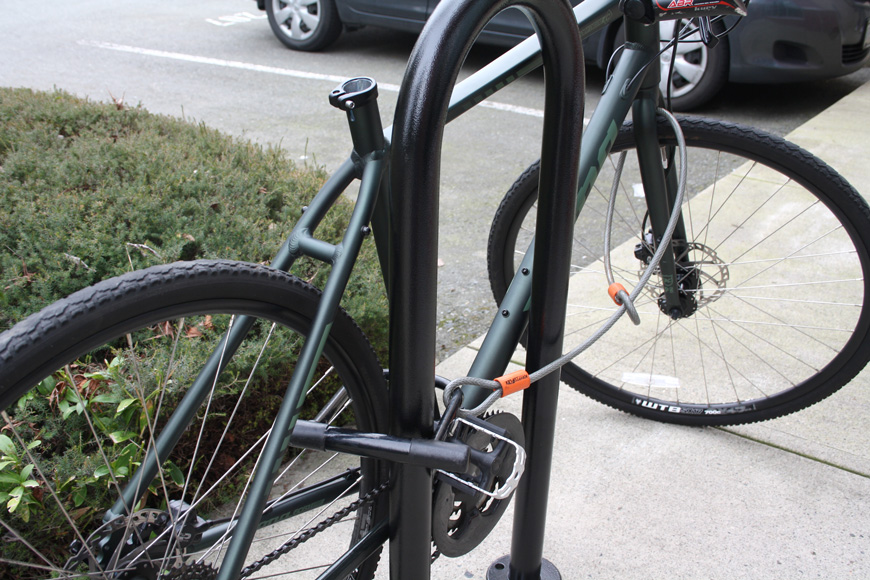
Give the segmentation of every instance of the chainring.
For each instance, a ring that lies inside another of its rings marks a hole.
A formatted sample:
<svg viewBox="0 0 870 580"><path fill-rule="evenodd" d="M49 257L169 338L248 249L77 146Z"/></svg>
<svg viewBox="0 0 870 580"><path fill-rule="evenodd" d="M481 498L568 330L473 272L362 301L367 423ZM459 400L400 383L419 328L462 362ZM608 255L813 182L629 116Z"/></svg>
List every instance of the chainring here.
<svg viewBox="0 0 870 580"><path fill-rule="evenodd" d="M484 495L467 493L453 486L445 480L440 480L435 483L432 530L433 540L440 553L448 557L458 557L470 552L486 538L498 522L508 506L511 498L497 500ZM507 437L521 446L525 445L524 432L520 420L512 414L500 412L483 417L486 422L507 431ZM510 448L500 465L496 465L485 489L492 491L501 486L511 474L516 452ZM489 451L495 446L495 440L483 431L471 431L464 439L465 443L477 450Z"/></svg>

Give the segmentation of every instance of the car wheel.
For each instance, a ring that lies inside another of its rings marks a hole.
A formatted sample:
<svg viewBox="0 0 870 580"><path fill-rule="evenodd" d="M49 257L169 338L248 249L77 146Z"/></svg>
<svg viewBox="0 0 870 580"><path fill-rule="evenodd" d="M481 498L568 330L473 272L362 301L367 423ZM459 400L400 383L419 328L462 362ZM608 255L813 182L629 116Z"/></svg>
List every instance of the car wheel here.
<svg viewBox="0 0 870 580"><path fill-rule="evenodd" d="M728 38L723 36L715 47L708 47L701 40L700 34L696 29L692 34L681 40L677 47L676 56L671 48L662 52L662 78L660 87L663 94L667 96L668 86L667 74L673 61L673 74L670 79L671 102L674 109L684 111L694 109L707 102L720 91L727 81L729 63ZM676 20L660 22L660 31L662 42L662 49L673 38Z"/></svg>
<svg viewBox="0 0 870 580"><path fill-rule="evenodd" d="M333 0L266 0L266 10L271 28L279 40L291 49L305 51L318 51L333 43L341 33L342 26Z"/></svg>

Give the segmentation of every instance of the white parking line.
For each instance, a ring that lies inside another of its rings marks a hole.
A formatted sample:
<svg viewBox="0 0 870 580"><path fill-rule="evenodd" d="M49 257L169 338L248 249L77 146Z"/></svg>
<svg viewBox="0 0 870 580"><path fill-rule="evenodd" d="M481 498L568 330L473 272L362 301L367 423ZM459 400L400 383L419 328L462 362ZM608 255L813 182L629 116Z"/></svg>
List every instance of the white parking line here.
<svg viewBox="0 0 870 580"><path fill-rule="evenodd" d="M230 60L131 46L99 41L81 40L78 44L97 48L137 54L141 55L230 68L280 75L309 80L327 81L333 83L340 83L346 81L347 77L302 71ZM532 117L543 118L543 110L519 106L489 100L482 102L479 106ZM399 85L378 82L378 87L382 90L392 92L399 92Z"/></svg>
<svg viewBox="0 0 870 580"><path fill-rule="evenodd" d="M247 12L240 12L230 15L219 16L215 19L208 18L204 21L214 25L223 27L246 23L267 18L266 14L260 15L256 15L246 11Z"/></svg>

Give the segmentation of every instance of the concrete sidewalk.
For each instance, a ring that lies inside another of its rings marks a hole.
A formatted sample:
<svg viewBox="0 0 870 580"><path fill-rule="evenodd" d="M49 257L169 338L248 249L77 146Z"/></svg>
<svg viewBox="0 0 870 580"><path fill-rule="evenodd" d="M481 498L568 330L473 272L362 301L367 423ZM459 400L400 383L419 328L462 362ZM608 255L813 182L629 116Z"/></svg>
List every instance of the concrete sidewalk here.
<svg viewBox="0 0 870 580"><path fill-rule="evenodd" d="M870 410L870 371L865 370L853 382L824 402L791 416L755 425L718 429L685 428L645 421L602 406L562 385L545 553L566 579L751 578L870 578L870 432L867 427ZM866 199L870 195L870 84L865 85L786 137L836 168ZM488 564L510 551L513 512L508 512L493 534L471 555L456 559L441 558L433 565L432 578L485 578ZM476 350L472 344L439 365L437 373L451 379L465 374ZM519 414L520 397L504 402L501 408ZM385 561L378 577L387 577Z"/></svg>

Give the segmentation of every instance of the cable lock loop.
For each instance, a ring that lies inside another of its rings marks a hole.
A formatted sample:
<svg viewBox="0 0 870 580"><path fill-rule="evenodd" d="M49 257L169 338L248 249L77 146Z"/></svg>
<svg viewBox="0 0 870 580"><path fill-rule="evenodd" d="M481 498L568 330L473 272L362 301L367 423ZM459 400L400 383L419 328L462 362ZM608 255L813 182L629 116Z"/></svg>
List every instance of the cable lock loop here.
<svg viewBox="0 0 870 580"><path fill-rule="evenodd" d="M443 399L445 405L449 405L457 390L464 385L472 385L488 389L493 391L481 404L472 409L459 409L458 413L459 417L478 416L483 413L502 396L502 385L494 380L483 379L476 377L463 377L452 381L444 388Z"/></svg>
<svg viewBox="0 0 870 580"><path fill-rule="evenodd" d="M605 230L605 244L604 263L608 281L611 285L608 291L613 299L620 307L605 323L584 342L572 350L529 375L526 371L518 371L493 380L471 377L464 377L452 380L444 389L444 403L449 404L456 390L465 385L474 385L494 391L481 404L472 409L459 409L459 417L479 416L503 396L526 388L532 383L557 370L586 350L610 329L624 313L628 312L630 317L635 324L639 324L639 317L633 302L642 291L657 268L670 242L677 224L685 194L687 179L687 164L685 139L676 118L668 112L658 108L658 112L673 126L680 154L680 167L677 193L672 212L666 229L658 246L631 295L620 284L615 283L610 264L610 226L613 216L615 197L619 179L626 156L624 151L620 156L617 166L613 189L611 193Z"/></svg>
<svg viewBox="0 0 870 580"><path fill-rule="evenodd" d="M622 284L618 283L612 283L608 289L608 292L611 298L617 306L625 306L627 314L632 322L636 325L640 325L640 317L628 293Z"/></svg>

